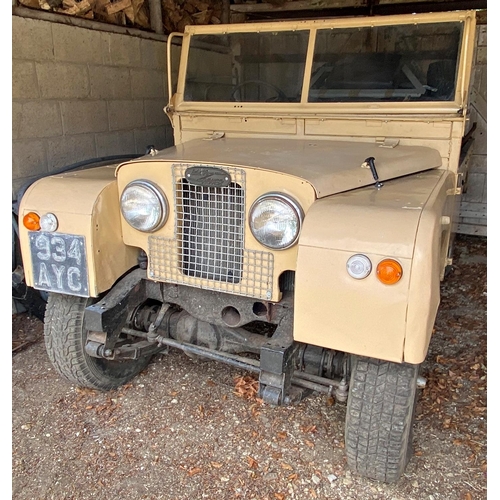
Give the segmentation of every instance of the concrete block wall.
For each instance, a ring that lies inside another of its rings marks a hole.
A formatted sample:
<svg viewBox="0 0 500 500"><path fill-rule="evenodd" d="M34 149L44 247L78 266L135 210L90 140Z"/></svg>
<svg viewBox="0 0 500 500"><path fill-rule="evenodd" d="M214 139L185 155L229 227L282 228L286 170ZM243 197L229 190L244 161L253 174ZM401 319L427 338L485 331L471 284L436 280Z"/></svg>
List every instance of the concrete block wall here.
<svg viewBox="0 0 500 500"><path fill-rule="evenodd" d="M484 24L477 27L476 42L475 67L472 76L470 102L470 124L476 123L476 129L474 133L474 149L470 160L467 189L462 198L458 229L458 233L465 234L487 236L487 58L487 26Z"/></svg>
<svg viewBox="0 0 500 500"><path fill-rule="evenodd" d="M101 31L17 16L12 16L12 124L13 196L22 185L34 177L82 160L98 157L132 153L144 153L148 145L154 144L158 150L173 144L170 122L162 110L167 103L166 76L166 42Z"/></svg>

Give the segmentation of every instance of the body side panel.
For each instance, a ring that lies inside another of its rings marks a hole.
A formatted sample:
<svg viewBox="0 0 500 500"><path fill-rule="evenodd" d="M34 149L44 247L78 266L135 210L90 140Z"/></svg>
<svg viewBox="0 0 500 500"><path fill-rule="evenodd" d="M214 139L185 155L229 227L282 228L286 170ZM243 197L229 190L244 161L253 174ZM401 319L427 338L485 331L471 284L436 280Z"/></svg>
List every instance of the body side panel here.
<svg viewBox="0 0 500 500"><path fill-rule="evenodd" d="M108 166L41 179L29 188L22 199L20 207L20 219L31 210L41 215L50 212L55 214L59 223L57 232L85 236L88 273L89 273L89 292L91 296L97 296L110 288L119 277L137 264L138 249L123 244L119 211L119 202L116 183L114 176L115 166ZM20 230L20 238L26 282L30 287L34 284L30 251L27 231L21 225Z"/></svg>
<svg viewBox="0 0 500 500"><path fill-rule="evenodd" d="M404 347L409 330L415 338L423 334L427 339L427 331L435 316L435 302L420 301L420 294L429 295L426 290L435 288L434 282L439 280L439 253L435 252L434 234L426 236L427 227L421 230L418 250L434 275L429 276L422 263L413 270L414 253L421 217L435 219L440 206L432 201L433 192L447 180L451 183L452 174L437 170L387 182L381 189L367 188L319 200L311 208L307 214L299 244L296 278L294 336L296 340L346 352L399 362L405 360L405 354L413 350L412 346ZM379 283L374 269L383 258L395 258L403 266L403 277L397 284L389 286ZM369 277L356 281L347 274L346 265L348 258L357 253L362 253L370 258L373 267ZM407 310L410 298L419 303L409 321ZM434 290L430 294L434 298Z"/></svg>
<svg viewBox="0 0 500 500"><path fill-rule="evenodd" d="M422 214L416 236L408 299L407 328L404 349L404 361L415 364L423 362L426 356L440 300L440 282L443 278L447 259L447 253L451 230L451 220L454 209L455 198L453 194L455 184L453 175L446 174L431 195Z"/></svg>

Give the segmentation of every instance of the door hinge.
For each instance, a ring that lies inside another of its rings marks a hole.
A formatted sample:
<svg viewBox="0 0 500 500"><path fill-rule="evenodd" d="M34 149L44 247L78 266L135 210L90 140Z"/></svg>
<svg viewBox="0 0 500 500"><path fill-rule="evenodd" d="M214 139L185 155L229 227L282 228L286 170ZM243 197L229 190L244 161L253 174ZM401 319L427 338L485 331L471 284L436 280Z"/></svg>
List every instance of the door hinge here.
<svg viewBox="0 0 500 500"><path fill-rule="evenodd" d="M392 149L399 145L400 139L396 138L377 137L375 140L379 147L387 148L391 148Z"/></svg>

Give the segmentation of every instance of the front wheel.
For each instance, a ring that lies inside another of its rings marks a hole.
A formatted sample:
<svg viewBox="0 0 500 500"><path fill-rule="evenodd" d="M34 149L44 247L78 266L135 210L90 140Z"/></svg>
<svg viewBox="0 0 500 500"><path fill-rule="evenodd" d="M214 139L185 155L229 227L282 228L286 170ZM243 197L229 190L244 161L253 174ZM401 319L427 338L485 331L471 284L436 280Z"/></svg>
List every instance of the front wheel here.
<svg viewBox="0 0 500 500"><path fill-rule="evenodd" d="M353 356L351 368L351 377L347 407L345 433L345 441L348 464L351 469L365 477L386 482L395 482L401 477L412 454L412 446L414 415L417 393L417 381L419 365L401 364L369 358Z"/></svg>
<svg viewBox="0 0 500 500"><path fill-rule="evenodd" d="M123 385L143 370L147 365L151 356L140 358L136 360L116 361L90 357L85 350L87 331L83 326L84 310L93 300L86 298L50 293L48 298L45 316L44 334L46 349L50 360L58 372L69 381L83 387L101 390L109 390Z"/></svg>

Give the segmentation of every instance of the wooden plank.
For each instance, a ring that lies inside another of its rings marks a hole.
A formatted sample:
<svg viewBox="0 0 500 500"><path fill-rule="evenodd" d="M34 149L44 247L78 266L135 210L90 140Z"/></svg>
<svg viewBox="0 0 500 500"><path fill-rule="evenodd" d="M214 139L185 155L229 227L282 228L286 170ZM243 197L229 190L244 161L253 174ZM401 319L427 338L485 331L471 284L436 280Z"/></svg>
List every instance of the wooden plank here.
<svg viewBox="0 0 500 500"><path fill-rule="evenodd" d="M474 106L478 113L483 119L485 121L487 121L487 103L485 99L480 95L477 89L473 88L471 92L470 98L470 102L472 106Z"/></svg>
<svg viewBox="0 0 500 500"><path fill-rule="evenodd" d="M459 222L457 229L457 233L461 234L470 235L484 236L485 238L487 235L487 227L485 226L477 226L465 224L460 224Z"/></svg>
<svg viewBox="0 0 500 500"><path fill-rule="evenodd" d="M465 217L460 220L459 219L459 223L464 224L476 226L485 226L487 225L485 220L478 218L473 218Z"/></svg>
<svg viewBox="0 0 500 500"><path fill-rule="evenodd" d="M221 20L223 24L228 24L230 21L230 0L222 0L222 9Z"/></svg>
<svg viewBox="0 0 500 500"><path fill-rule="evenodd" d="M130 22L137 25L147 29L151 27L149 16L146 9L148 9L144 3L145 0L132 0L132 7L127 8L123 11Z"/></svg>
<svg viewBox="0 0 500 500"><path fill-rule="evenodd" d="M487 174L487 156L486 154L480 155L482 154L474 154L471 156L470 165L470 170L468 170L472 173L478 173Z"/></svg>
<svg viewBox="0 0 500 500"><path fill-rule="evenodd" d="M438 3L445 4L450 4L450 9L453 9L455 3L456 5L458 0L378 0L374 2L367 0L313 0L309 1L297 0L287 1L271 0L264 3L240 3L230 5L231 11L241 13L284 12L297 11L329 9L359 8L362 7L367 8L373 5L377 7L381 6L386 9L392 6L396 8L421 4L425 7L425 3L434 5ZM469 7L474 9L474 4ZM475 0L469 0L471 4Z"/></svg>
<svg viewBox="0 0 500 500"><path fill-rule="evenodd" d="M378 0L378 5L388 5L407 4L412 3L410 4L423 3L436 3L436 0ZM442 3L450 2L454 2L457 0L439 0L441 4Z"/></svg>
<svg viewBox="0 0 500 500"><path fill-rule="evenodd" d="M234 4L230 5L231 11L243 13L270 12L268 11L277 12L297 11L306 10L313 10L339 8L354 7L367 7L369 1L365 0L318 0L306 1L299 0L295 1L291 1L280 4L267 3L251 4Z"/></svg>
<svg viewBox="0 0 500 500"><path fill-rule="evenodd" d="M487 205L486 203L466 202L462 202L460 205L460 209L465 211L480 212L486 212L487 210Z"/></svg>
<svg viewBox="0 0 500 500"><path fill-rule="evenodd" d="M476 16L476 21L478 25L486 25L487 23L487 10L485 9L483 10L481 10L477 11Z"/></svg>
<svg viewBox="0 0 500 500"><path fill-rule="evenodd" d="M39 0L18 0L20 4L30 8L40 8L40 5Z"/></svg>
<svg viewBox="0 0 500 500"><path fill-rule="evenodd" d="M486 46L487 44L487 27L484 25L478 27L477 44L479 46Z"/></svg>
<svg viewBox="0 0 500 500"><path fill-rule="evenodd" d="M156 41L167 42L167 35L149 32L132 27L119 26L72 16L63 16L57 13L50 12L39 10L31 9L24 7L13 7L12 14L21 17L35 19L73 26L78 26L83 28L119 34L123 34Z"/></svg>
<svg viewBox="0 0 500 500"><path fill-rule="evenodd" d="M117 0L116 2L110 3L106 5L105 9L107 14L110 15L114 14L132 6L132 4L131 0Z"/></svg>
<svg viewBox="0 0 500 500"><path fill-rule="evenodd" d="M474 219L478 220L482 222L486 222L487 218L487 214L486 212L478 211L477 212L473 211L468 211L460 209L459 213L459 217L463 218Z"/></svg>
<svg viewBox="0 0 500 500"><path fill-rule="evenodd" d="M63 8L55 8L54 11L57 12L69 15L83 15L89 12L92 8L88 0L81 0L78 4L73 0L63 0Z"/></svg>

